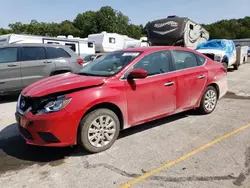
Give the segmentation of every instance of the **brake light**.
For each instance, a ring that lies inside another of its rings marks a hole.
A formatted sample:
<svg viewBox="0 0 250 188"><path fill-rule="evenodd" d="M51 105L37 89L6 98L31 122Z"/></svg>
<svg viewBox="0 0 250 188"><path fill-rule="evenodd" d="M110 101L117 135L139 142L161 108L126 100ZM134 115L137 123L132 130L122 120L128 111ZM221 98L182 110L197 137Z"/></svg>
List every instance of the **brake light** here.
<svg viewBox="0 0 250 188"><path fill-rule="evenodd" d="M77 59L78 64L80 64L80 65L84 63L83 59Z"/></svg>

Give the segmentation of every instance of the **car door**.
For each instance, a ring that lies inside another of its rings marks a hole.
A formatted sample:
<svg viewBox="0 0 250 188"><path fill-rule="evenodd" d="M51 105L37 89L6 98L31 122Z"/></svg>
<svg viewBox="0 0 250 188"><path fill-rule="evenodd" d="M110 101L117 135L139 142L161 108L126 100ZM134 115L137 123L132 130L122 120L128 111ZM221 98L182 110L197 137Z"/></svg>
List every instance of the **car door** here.
<svg viewBox="0 0 250 188"><path fill-rule="evenodd" d="M22 80L24 87L28 86L28 85L41 79L50 76L51 72L55 69L55 66L53 62L49 59L48 58L44 47L40 46L23 46L21 52L21 63L20 61L21 66Z"/></svg>
<svg viewBox="0 0 250 188"><path fill-rule="evenodd" d="M143 69L147 71L149 77L142 79L128 80L125 82L127 97L127 101L129 121L131 125L142 123L151 119L158 116L169 113L173 113L175 110L176 96L175 98L176 86L176 81L174 77L173 79L173 74L169 73L171 70L171 66L170 62L171 60L170 55L168 51L161 51L147 55L137 62L133 67L127 74L134 69Z"/></svg>
<svg viewBox="0 0 250 188"><path fill-rule="evenodd" d="M206 60L205 58L193 53L189 51L179 50L173 50L172 53L173 60L173 64L176 74L175 74L177 81L178 86L176 95L177 99L177 101L176 105L177 111L182 111L190 108L196 105L206 86L207 82L208 72L204 65L204 64Z"/></svg>
<svg viewBox="0 0 250 188"><path fill-rule="evenodd" d="M73 71L74 63L77 64L76 60L75 58L75 62L72 62L71 55L62 48L57 46L54 47L46 47L47 54L49 59L49 61L53 62L53 63L55 66L55 71Z"/></svg>
<svg viewBox="0 0 250 188"><path fill-rule="evenodd" d="M22 89L22 82L21 73L20 64L18 61L18 48L16 47L8 47L4 48L0 48L0 93L5 92L13 91Z"/></svg>

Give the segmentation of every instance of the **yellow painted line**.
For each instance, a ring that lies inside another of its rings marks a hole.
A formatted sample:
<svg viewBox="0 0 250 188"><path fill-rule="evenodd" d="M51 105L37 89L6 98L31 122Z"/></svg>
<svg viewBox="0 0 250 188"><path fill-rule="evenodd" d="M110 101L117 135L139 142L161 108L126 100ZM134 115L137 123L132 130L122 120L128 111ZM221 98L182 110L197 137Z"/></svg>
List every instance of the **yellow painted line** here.
<svg viewBox="0 0 250 188"><path fill-rule="evenodd" d="M185 160L206 149L217 143L234 135L235 134L248 128L250 128L250 123L248 123L248 124L237 129L222 136L196 149L189 153L188 153L181 157L177 159L167 163L158 168L152 170L132 180L126 184L122 185L121 184L121 188L129 188L134 185L160 172L167 168L168 168L180 162Z"/></svg>

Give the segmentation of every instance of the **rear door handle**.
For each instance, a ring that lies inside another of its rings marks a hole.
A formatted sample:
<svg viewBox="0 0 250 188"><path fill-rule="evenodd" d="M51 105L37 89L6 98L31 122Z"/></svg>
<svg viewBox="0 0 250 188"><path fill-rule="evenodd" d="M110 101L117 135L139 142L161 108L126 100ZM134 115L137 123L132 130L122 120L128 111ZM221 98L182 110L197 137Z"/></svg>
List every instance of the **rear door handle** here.
<svg viewBox="0 0 250 188"><path fill-rule="evenodd" d="M52 63L52 61L46 61L43 63L47 64Z"/></svg>
<svg viewBox="0 0 250 188"><path fill-rule="evenodd" d="M199 78L197 79L203 79L207 76L203 75L201 75L197 77Z"/></svg>
<svg viewBox="0 0 250 188"><path fill-rule="evenodd" d="M19 65L16 64L9 64L8 67L15 67Z"/></svg>
<svg viewBox="0 0 250 188"><path fill-rule="evenodd" d="M165 86L170 86L174 85L174 82L168 82L163 85Z"/></svg>

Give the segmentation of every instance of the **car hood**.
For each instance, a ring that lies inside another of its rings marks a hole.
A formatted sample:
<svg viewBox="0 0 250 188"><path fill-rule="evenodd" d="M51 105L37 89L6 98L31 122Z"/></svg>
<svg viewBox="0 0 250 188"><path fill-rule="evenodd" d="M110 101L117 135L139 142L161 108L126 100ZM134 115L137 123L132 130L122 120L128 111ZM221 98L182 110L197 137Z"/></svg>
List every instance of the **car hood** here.
<svg viewBox="0 0 250 188"><path fill-rule="evenodd" d="M201 53L213 54L218 55L225 54L225 51L216 49L198 49L197 51Z"/></svg>
<svg viewBox="0 0 250 188"><path fill-rule="evenodd" d="M104 83L106 78L104 77L85 76L73 74L71 73L64 73L66 74L62 74L42 79L28 86L22 91L22 95L24 96L35 97L39 97L44 96L55 93L72 90L82 88L96 86L100 85Z"/></svg>

